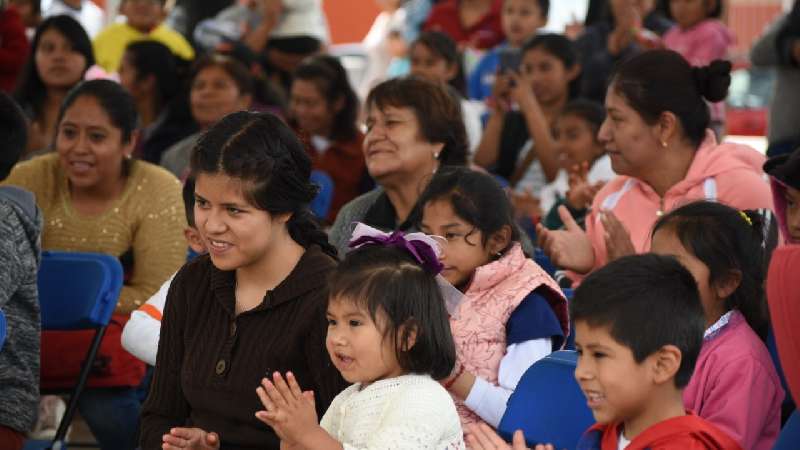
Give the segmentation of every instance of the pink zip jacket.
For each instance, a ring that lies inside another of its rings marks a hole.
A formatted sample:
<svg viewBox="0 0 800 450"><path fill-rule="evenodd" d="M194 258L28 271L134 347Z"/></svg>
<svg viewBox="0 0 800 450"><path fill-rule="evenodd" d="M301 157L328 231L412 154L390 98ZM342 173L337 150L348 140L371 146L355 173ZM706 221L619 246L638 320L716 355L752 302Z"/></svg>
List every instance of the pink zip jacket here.
<svg viewBox="0 0 800 450"><path fill-rule="evenodd" d="M735 38L729 29L719 20L707 19L687 29L683 29L676 24L664 34L663 40L665 47L679 53L693 66L704 66L716 59L728 59L728 50L735 42ZM712 119L724 122L725 102L709 103Z"/></svg>
<svg viewBox="0 0 800 450"><path fill-rule="evenodd" d="M586 221L586 231L593 245L595 256L595 262L592 271L608 263L604 237L605 230L600 220L600 210L612 210L628 231L636 253L644 253L650 250L650 236L653 225L660 215L686 203L703 199L718 201L738 209L774 208L770 188L761 170L765 157L748 146L730 143L717 144L712 130L707 130L706 137L698 150L685 178L669 189L662 198L648 185L642 181L628 176L619 176L607 183L595 197L591 211Z"/></svg>
<svg viewBox="0 0 800 450"><path fill-rule="evenodd" d="M745 449L758 450L771 450L780 432L781 408L784 393L775 368L765 345L747 323L743 315L734 309L727 323L718 331L705 338L691 379L683 393L684 405L732 437Z"/></svg>
<svg viewBox="0 0 800 450"><path fill-rule="evenodd" d="M693 66L699 66L708 65L713 59L727 59L728 50L735 42L734 36L726 26L718 20L707 19L685 30L676 24L664 34L663 40L666 47L679 53Z"/></svg>

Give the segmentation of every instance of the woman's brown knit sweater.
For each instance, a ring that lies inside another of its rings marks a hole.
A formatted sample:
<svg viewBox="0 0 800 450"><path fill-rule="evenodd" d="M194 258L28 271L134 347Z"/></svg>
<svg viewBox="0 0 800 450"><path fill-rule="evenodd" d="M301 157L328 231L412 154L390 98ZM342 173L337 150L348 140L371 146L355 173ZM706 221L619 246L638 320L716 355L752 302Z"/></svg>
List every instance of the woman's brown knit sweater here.
<svg viewBox="0 0 800 450"><path fill-rule="evenodd" d="M273 290L266 293L262 305L235 316L235 273L217 270L206 255L188 264L176 275L169 292L164 312L154 380L142 413L141 444L143 449L160 449L163 435L175 426L192 426L219 433L223 449L279 448L279 440L272 430L255 418L254 413L263 408L254 391L264 376L275 371L285 372L291 370L296 376L303 390L314 390L319 417L346 384L330 360L325 347L327 294L326 279L336 262L313 245L305 253L289 276Z"/></svg>

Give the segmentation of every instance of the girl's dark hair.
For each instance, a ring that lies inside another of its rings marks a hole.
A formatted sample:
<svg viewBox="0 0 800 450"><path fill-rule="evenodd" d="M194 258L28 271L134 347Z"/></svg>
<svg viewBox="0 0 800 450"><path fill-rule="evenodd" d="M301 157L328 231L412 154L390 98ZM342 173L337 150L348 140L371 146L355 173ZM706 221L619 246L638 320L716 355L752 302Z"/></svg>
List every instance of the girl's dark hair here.
<svg viewBox="0 0 800 450"><path fill-rule="evenodd" d="M95 60L90 39L83 27L72 17L64 15L57 15L45 19L37 28L32 42L30 54L22 71L14 96L18 103L35 117L39 117L43 112L44 101L47 94L47 90L37 70L35 54L43 34L50 29L55 29L68 40L74 51L82 54L87 62L83 72L95 64Z"/></svg>
<svg viewBox="0 0 800 450"><path fill-rule="evenodd" d="M252 95L254 90L254 83L252 75L242 63L231 57L219 54L210 54L199 58L192 67L191 76L192 81L204 70L210 67L218 67L225 71L233 80L236 85L241 95Z"/></svg>
<svg viewBox="0 0 800 450"><path fill-rule="evenodd" d="M122 143L130 142L133 131L137 129L138 115L133 98L120 84L110 80L102 79L95 79L81 82L69 91L63 101L59 111L56 125L60 124L66 111L71 107L78 98L86 96L92 96L108 116L113 126L120 130Z"/></svg>
<svg viewBox="0 0 800 450"><path fill-rule="evenodd" d="M206 132L197 143L192 154L191 167L192 176L196 178L199 173L221 174L240 179L250 185L246 193L251 204L274 215L290 213L291 217L287 223L288 231L292 239L302 246L319 245L325 253L335 258L338 252L328 242L327 236L320 228L309 208L309 204L316 196L318 187L310 182L311 161L302 144L291 129L280 119L273 114L240 111L228 115Z"/></svg>
<svg viewBox="0 0 800 450"><path fill-rule="evenodd" d="M764 244L766 239L763 216L754 210L741 212L720 203L705 201L698 201L680 207L661 217L654 226L652 235L661 229L667 229L675 234L686 250L709 268L709 286L721 282L733 272L741 272L741 282L734 292L725 300L726 310L737 309L742 313L750 326L762 339L766 339L768 324L764 287L766 268Z"/></svg>
<svg viewBox="0 0 800 450"><path fill-rule="evenodd" d="M368 108L377 108L382 111L385 107L410 108L417 119L422 136L427 142L444 144L439 159L441 165L462 166L467 164L467 139L460 104L444 87L416 77L393 78L383 82L374 87L370 92L365 103Z"/></svg>
<svg viewBox="0 0 800 450"><path fill-rule="evenodd" d="M178 66L176 62L176 57L163 43L153 40L134 41L127 46L125 51L130 57L131 63L136 68L136 81L142 81L152 75L157 85L158 105L165 106L178 93L180 86L180 80L178 76Z"/></svg>
<svg viewBox="0 0 800 450"><path fill-rule="evenodd" d="M356 138L358 131L356 126L359 104L358 98L350 83L345 69L337 58L329 55L316 55L306 59L295 71L294 79L308 81L314 84L330 108L338 101L343 101L343 108L337 113L333 119L330 138L335 140L348 141Z"/></svg>
<svg viewBox="0 0 800 450"><path fill-rule="evenodd" d="M522 56L529 51L540 48L551 55L559 59L567 70L571 69L579 63L579 55L574 43L568 38L559 34L547 33L549 34L540 34L535 36L524 44L521 50ZM568 91L569 100L577 97L580 91L580 84L581 74L578 74L573 80L569 82Z"/></svg>
<svg viewBox="0 0 800 450"><path fill-rule="evenodd" d="M585 99L578 99L569 102L561 112L560 116L575 116L581 118L589 124L593 131L595 136L595 140L597 140L597 134L606 117L606 112L604 106L597 102Z"/></svg>
<svg viewBox="0 0 800 450"><path fill-rule="evenodd" d="M354 302L358 307L366 309L374 322L381 311L386 319L386 325L383 331L384 339L391 338L400 367L409 373L426 374L437 380L448 378L456 362L455 347L443 299L434 276L428 272L406 251L396 247L376 245L365 245L350 252L332 273L328 282L330 300L342 300ZM412 333L415 333L415 343L410 349L405 345Z"/></svg>
<svg viewBox="0 0 800 450"><path fill-rule="evenodd" d="M441 200L446 200L451 204L456 215L474 227L465 238L470 245L479 245L468 240L474 231L480 231L482 235L481 245L485 245L491 236L506 226L510 227L512 233L509 247L521 238L514 217L513 208L507 194L495 178L490 175L463 167L453 167L438 171L433 177L418 201L422 207L431 202Z"/></svg>
<svg viewBox="0 0 800 450"><path fill-rule="evenodd" d="M709 18L713 18L717 19L721 17L722 13L723 5L723 0L714 0L715 4L714 8L704 17ZM667 18L672 21L675 21L674 17L673 17L671 12L671 8L669 8L669 1L667 1L667 7L665 11Z"/></svg>
<svg viewBox="0 0 800 450"><path fill-rule="evenodd" d="M446 64L455 66L457 69L455 77L449 81L449 85L455 89L462 97L466 97L466 84L462 58L455 42L447 35L443 33L435 31L426 31L419 34L419 36L410 46L423 45L431 52L445 60Z"/></svg>
<svg viewBox="0 0 800 450"><path fill-rule="evenodd" d="M717 102L726 98L731 79L731 65L729 61L715 60L709 66L693 67L678 53L670 50L650 50L637 55L622 63L612 76L609 89L613 89L625 98L630 106L650 125L656 124L663 112L671 112L677 116L687 138L695 147L700 147L710 122L710 113L705 100Z"/></svg>

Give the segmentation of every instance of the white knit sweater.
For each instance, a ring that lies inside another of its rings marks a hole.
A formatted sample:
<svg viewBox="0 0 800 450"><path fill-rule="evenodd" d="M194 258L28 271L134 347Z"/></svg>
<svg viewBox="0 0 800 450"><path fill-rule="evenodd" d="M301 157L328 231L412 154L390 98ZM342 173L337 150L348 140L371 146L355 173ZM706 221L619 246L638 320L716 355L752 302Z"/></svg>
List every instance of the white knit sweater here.
<svg viewBox="0 0 800 450"><path fill-rule="evenodd" d="M344 450L389 449L417 449L456 450L465 449L460 421L453 402L446 390L429 376L412 374L373 382L362 390L360 382L352 385L339 394L333 401L321 421L321 426L344 446Z"/></svg>

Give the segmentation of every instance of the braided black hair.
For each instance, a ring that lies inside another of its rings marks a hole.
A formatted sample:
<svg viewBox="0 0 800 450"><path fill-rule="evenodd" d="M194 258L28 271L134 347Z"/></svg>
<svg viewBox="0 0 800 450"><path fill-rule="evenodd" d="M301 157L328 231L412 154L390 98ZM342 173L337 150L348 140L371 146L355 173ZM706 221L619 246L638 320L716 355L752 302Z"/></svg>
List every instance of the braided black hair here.
<svg viewBox="0 0 800 450"><path fill-rule="evenodd" d="M310 182L311 161L297 137L283 121L273 114L241 111L228 115L210 129L201 137L192 154L191 167L194 177L199 173L222 173L251 183L251 187L246 194L253 205L272 214L292 213L287 225L291 238L302 246L319 245L325 253L335 258L337 253L309 209L309 205L318 192L318 187Z"/></svg>

